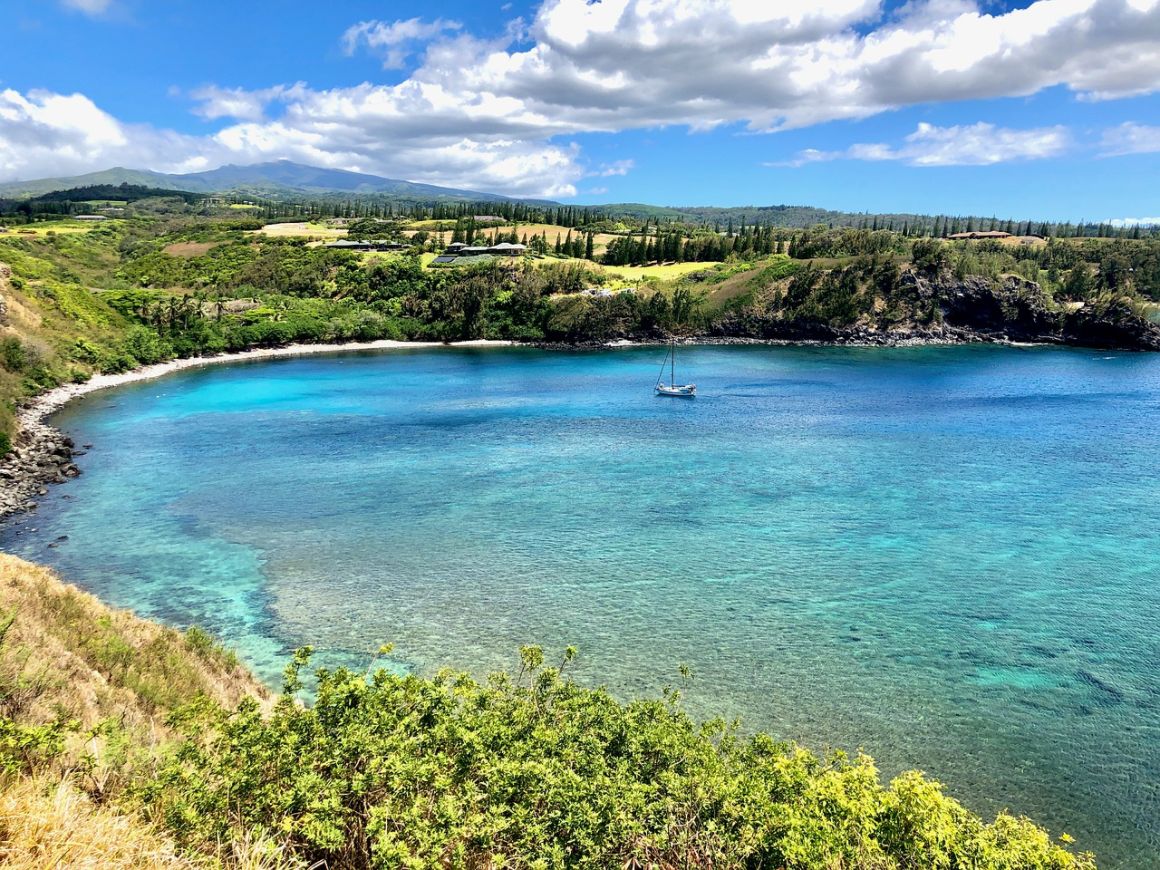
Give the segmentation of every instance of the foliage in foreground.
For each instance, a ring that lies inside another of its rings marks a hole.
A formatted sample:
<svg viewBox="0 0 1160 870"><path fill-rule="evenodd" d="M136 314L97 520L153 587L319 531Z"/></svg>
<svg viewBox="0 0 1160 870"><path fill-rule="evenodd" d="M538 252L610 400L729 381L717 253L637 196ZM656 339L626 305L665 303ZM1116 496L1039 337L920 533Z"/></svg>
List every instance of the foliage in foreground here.
<svg viewBox="0 0 1160 870"><path fill-rule="evenodd" d="M667 689L663 698L620 704L604 691L584 688L560 676L575 651L569 650L559 668L544 668L541 650L528 647L519 676L494 675L484 684L450 671L428 679L377 670L369 677L346 670L319 671L315 702L308 707L294 700L310 650L301 651L287 672L286 692L269 716L249 701L230 712L204 705L183 720L187 739L140 794L149 815L189 850L212 852L219 843L242 838L280 838L289 854L333 867L591 867L950 868L1093 868L1091 856L1077 856L1028 820L1002 814L989 826L943 793L939 784L910 771L884 787L869 756L824 758L761 734L746 738L720 720L698 726L679 707L679 692Z"/></svg>

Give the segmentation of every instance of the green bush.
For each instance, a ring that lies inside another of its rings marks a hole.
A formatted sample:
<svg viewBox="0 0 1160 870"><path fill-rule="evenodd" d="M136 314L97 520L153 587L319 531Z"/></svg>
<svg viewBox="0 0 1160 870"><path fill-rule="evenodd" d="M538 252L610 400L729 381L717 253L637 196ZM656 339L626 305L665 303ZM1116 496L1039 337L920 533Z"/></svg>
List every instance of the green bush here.
<svg viewBox="0 0 1160 870"><path fill-rule="evenodd" d="M147 365L173 358L173 348L168 342L160 338L156 332L144 327L137 326L131 328L122 344L123 351L142 365Z"/></svg>
<svg viewBox="0 0 1160 870"><path fill-rule="evenodd" d="M11 336L0 339L0 366L11 372L18 373L24 372L34 364L29 352L17 337Z"/></svg>
<svg viewBox="0 0 1160 870"><path fill-rule="evenodd" d="M1073 853L1030 822L1003 814L988 826L918 773L906 773L884 787L870 757L835 754L825 758L762 734L746 737L720 720L698 726L680 709L679 692L668 689L661 699L619 703L604 690L583 688L560 676L575 653L569 649L558 667L545 667L540 648L527 647L518 676L494 675L485 683L448 671L429 679L377 670L369 676L345 670L319 671L314 703L308 707L295 700L310 650L300 651L287 673L285 693L270 715L252 701L228 712L201 704L184 715L185 743L154 777L135 791L149 814L188 848L212 853L223 842L276 837L302 862L335 867L624 867L917 868L1093 868L1091 857Z"/></svg>

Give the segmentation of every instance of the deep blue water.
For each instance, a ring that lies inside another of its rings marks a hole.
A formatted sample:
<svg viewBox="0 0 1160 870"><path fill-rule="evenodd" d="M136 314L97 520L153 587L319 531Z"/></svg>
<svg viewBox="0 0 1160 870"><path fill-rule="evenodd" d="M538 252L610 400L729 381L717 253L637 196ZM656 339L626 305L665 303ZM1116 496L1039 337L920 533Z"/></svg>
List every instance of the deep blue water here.
<svg viewBox="0 0 1160 870"><path fill-rule="evenodd" d="M79 480L55 489L35 515L0 532L3 548L49 564L110 602L182 625L198 622L221 635L273 682L294 646L313 642L327 661L357 660L382 641L396 642L400 667L490 669L513 665L518 644L579 645L581 680L605 683L622 697L657 692L687 662L697 674L686 694L692 713L725 715L815 747L867 748L888 776L909 766L925 769L976 810L989 815L1004 806L1076 836L1109 866L1160 867L1160 355L985 347L900 349L706 348L682 349L679 368L700 386L696 401L653 398L650 390L663 349L561 354L524 349L443 349L281 360L204 369L91 396L62 411L55 422L91 448Z"/></svg>

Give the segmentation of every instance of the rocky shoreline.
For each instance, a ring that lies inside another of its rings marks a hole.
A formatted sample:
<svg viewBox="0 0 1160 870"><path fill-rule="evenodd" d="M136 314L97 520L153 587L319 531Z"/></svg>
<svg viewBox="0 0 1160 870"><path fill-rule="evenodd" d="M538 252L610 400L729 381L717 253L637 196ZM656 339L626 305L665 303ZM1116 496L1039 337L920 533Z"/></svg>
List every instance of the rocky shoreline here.
<svg viewBox="0 0 1160 870"><path fill-rule="evenodd" d="M857 327L848 329L834 330L831 337L815 337L813 333L795 333L795 337L756 337L736 335L706 334L678 337L676 342L687 345L716 346L816 347L854 347L877 348L941 346L957 346L971 344L997 344L1011 346L1058 346L1064 343L1047 336L1032 341L988 334L960 328L943 328L935 330L902 330L883 333L866 328ZM533 342L528 345L538 349L559 351L580 350L596 350L667 345L670 337L658 335L608 341L552 342Z"/></svg>

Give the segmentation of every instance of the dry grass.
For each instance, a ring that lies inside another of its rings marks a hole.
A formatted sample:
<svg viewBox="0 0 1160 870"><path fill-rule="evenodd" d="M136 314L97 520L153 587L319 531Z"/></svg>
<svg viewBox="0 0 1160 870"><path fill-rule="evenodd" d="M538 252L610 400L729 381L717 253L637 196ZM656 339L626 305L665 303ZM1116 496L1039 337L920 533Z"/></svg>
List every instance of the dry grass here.
<svg viewBox="0 0 1160 870"><path fill-rule="evenodd" d="M567 227L541 223L525 223L509 224L480 228L477 232L490 238L493 233L508 234L516 232L521 241L525 235L530 239L537 235L545 236L551 250L558 234L562 242L566 240L570 231ZM604 252L610 242L619 237L613 234L599 233L594 235L594 253L598 255ZM420 221L412 224L410 229L404 231L404 235L411 236L422 228L430 233L438 234L437 226L440 222L432 221ZM585 237L582 231L572 230L574 240L578 237L582 242ZM443 232L448 242L451 237L451 228ZM442 222L449 227L453 227L454 222Z"/></svg>
<svg viewBox="0 0 1160 870"><path fill-rule="evenodd" d="M45 868L189 868L199 866L180 856L170 840L135 817L123 815L108 807L97 806L67 779L25 778L12 783L0 793L0 863L17 870L41 870Z"/></svg>
<svg viewBox="0 0 1160 870"><path fill-rule="evenodd" d="M709 303L714 306L718 306L729 300L750 292L753 288L753 282L760 269L752 269L730 276L719 284L712 287L709 296Z"/></svg>
<svg viewBox="0 0 1160 870"><path fill-rule="evenodd" d="M71 234L88 233L100 227L105 227L117 224L121 222L115 219L104 221L81 222L77 221L49 221L10 229L10 232L18 237L44 237L50 233L61 234Z"/></svg>
<svg viewBox="0 0 1160 870"><path fill-rule="evenodd" d="M115 807L96 804L68 778L41 777L23 777L0 786L0 864L18 870L42 870L46 868L91 868L95 870L118 870L132 868L183 868L227 868L231 870L271 870L301 867L300 863L290 859L283 844L273 840L247 837L223 844L218 854L211 857L183 855L169 837L136 815L119 812Z"/></svg>
<svg viewBox="0 0 1160 870"><path fill-rule="evenodd" d="M196 697L205 696L231 707L247 695L265 698L268 694L231 654L220 649L202 633L183 633L108 607L93 596L61 581L54 572L0 553L0 611L13 621L0 647L0 710L11 718L29 721L52 721L62 710L87 726L115 715L127 724L156 729L157 717Z"/></svg>
<svg viewBox="0 0 1160 870"><path fill-rule="evenodd" d="M171 735L165 721L169 713L201 696L231 707L249 695L268 705L269 693L228 653L201 631L180 632L108 607L93 596L63 582L54 572L0 553L0 716L25 728L74 719L81 727L70 731L62 755L14 769L0 784L0 864L18 868L67 867L98 868L223 866L240 870L260 870L286 865L278 843L260 841L225 844L213 861L183 859L167 838L135 816L119 812L114 803L122 799L126 775L147 773Z"/></svg>

